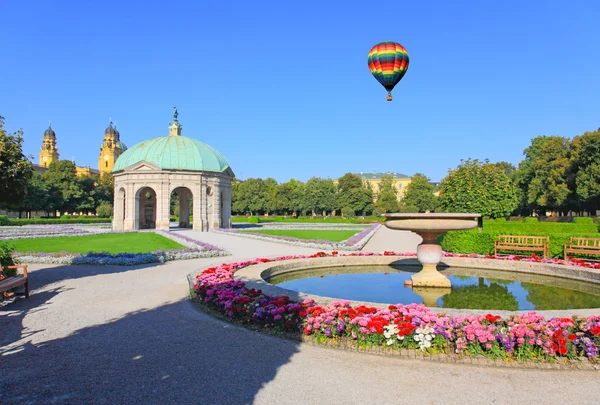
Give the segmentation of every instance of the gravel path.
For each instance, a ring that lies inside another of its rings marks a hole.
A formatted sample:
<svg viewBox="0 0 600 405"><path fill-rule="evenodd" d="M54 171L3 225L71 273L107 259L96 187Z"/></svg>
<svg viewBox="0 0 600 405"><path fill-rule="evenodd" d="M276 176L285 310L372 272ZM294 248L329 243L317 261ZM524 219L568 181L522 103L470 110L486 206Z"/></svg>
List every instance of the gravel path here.
<svg viewBox="0 0 600 405"><path fill-rule="evenodd" d="M600 386L598 372L552 372L533 370L491 368L435 363L345 352L282 340L233 326L199 312L187 301L187 274L220 262L263 256L309 253L313 250L219 234L182 231L187 235L224 247L233 253L233 257L200 259L151 266L121 267L33 265L31 271L32 296L0 307L0 404L318 404L325 403L348 404L456 403L594 403ZM402 242L408 247L410 235Z"/></svg>

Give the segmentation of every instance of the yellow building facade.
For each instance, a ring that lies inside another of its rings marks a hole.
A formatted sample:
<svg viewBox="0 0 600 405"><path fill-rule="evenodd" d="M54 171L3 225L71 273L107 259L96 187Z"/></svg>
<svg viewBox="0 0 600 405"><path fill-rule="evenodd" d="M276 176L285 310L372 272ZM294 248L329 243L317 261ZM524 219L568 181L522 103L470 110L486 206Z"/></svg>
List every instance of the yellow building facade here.
<svg viewBox="0 0 600 405"><path fill-rule="evenodd" d="M114 166L118 158L127 148L125 144L120 141L120 134L116 128L111 122L105 131L103 142L100 148L100 154L98 160L98 169L82 166L76 166L76 172L78 176L89 176L93 174L101 175L104 173L110 173ZM51 162L55 161L59 161L59 155L57 143L57 139L55 131L50 127L44 132L41 149L39 156L39 171L43 172L48 168Z"/></svg>
<svg viewBox="0 0 600 405"><path fill-rule="evenodd" d="M398 201L403 197L407 187L411 181L411 177L395 172L359 172L361 173L354 173L362 178L364 184L370 186L376 198L381 188L381 180L384 175L392 178L393 186L398 191ZM333 181L337 184L338 180Z"/></svg>

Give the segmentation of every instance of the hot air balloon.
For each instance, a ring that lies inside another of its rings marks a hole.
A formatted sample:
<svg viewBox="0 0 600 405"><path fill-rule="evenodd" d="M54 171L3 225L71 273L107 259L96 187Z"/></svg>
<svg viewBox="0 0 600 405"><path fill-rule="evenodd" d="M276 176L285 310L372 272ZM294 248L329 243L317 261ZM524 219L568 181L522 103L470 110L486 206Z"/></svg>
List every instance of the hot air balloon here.
<svg viewBox="0 0 600 405"><path fill-rule="evenodd" d="M378 82L380 82L388 92L387 100L392 102L392 97L391 92L395 86L403 77L408 69L409 57L405 48L401 45L392 41L383 41L374 46L368 54L368 65L371 72Z"/></svg>

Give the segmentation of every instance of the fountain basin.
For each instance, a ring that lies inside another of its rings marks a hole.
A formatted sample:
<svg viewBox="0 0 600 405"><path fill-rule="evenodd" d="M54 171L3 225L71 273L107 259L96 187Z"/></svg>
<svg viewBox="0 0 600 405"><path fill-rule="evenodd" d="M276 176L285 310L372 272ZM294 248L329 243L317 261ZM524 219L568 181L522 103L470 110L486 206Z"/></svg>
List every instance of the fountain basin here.
<svg viewBox="0 0 600 405"><path fill-rule="evenodd" d="M350 256L348 257L330 257L311 259L297 259L253 265L239 270L234 274L234 279L245 282L247 288L253 288L260 289L268 295L277 296L285 295L294 301L300 302L306 299L312 299L321 305L331 305L334 301L338 301L340 297L331 297L290 290L271 284L267 281L272 277L319 269L346 267L351 270L358 265L365 265L369 266L378 265L386 266L393 265L401 265L418 266L419 262L413 258L402 256ZM541 275L557 277L567 280L577 280L600 285L600 272L582 267L543 263L539 263L490 259L445 257L441 267L449 266L453 268L473 268L485 270L499 270L506 274L505 279L512 279L517 275L524 277L532 275ZM553 310L536 310L536 312L548 317L558 317L575 315L582 316L597 315L600 309L589 309ZM476 314L484 314L489 313L490 309L471 309L437 308L433 307L433 311L441 311L453 315ZM364 305L385 308L390 304L397 304L392 302L349 300L352 306ZM430 294L430 299L436 300L448 290L435 288L427 290L412 289L417 293L422 292ZM505 311L495 309L494 314L505 316L517 313L526 313L530 310Z"/></svg>

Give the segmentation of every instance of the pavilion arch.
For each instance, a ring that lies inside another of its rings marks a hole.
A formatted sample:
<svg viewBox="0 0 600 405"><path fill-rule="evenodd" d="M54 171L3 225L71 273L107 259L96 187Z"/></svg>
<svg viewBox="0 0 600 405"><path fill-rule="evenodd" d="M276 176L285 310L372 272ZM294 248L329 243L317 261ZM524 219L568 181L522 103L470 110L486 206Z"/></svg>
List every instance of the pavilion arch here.
<svg viewBox="0 0 600 405"><path fill-rule="evenodd" d="M135 229L155 229L157 220L157 192L151 186L143 186L138 189L135 194L135 215L134 219L135 223Z"/></svg>
<svg viewBox="0 0 600 405"><path fill-rule="evenodd" d="M179 203L179 228L190 228L193 223L193 210L189 209L193 206L193 193L191 189L185 186L177 186L173 187L170 193L170 199L175 195L177 195ZM190 213L192 217L192 221L190 223Z"/></svg>
<svg viewBox="0 0 600 405"><path fill-rule="evenodd" d="M119 187L115 192L114 202L113 225L113 229L118 230L123 230L126 210L126 191L124 187Z"/></svg>

